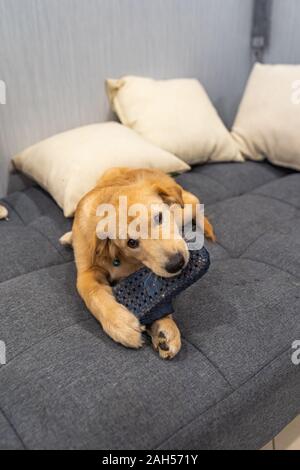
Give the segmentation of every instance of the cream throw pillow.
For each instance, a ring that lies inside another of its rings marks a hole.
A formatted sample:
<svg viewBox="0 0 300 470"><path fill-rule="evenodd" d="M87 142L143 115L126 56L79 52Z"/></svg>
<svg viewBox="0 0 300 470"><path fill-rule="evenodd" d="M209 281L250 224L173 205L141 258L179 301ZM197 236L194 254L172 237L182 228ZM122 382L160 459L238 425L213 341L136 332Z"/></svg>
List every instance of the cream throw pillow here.
<svg viewBox="0 0 300 470"><path fill-rule="evenodd" d="M104 171L112 167L124 166L131 167L156 168L168 173L180 173L190 169L187 165L173 155L148 143L135 133L120 124L113 122L109 122L81 127L56 135L32 146L13 158L14 166L32 178L47 191L48 191L63 210L66 217L72 216L80 199L95 186L97 181Z"/></svg>
<svg viewBox="0 0 300 470"><path fill-rule="evenodd" d="M194 79L157 80L132 76L128 76L117 80L110 79L106 81L107 93L113 109L117 114L122 123L134 130L150 142L176 155L189 164L202 163L208 161L244 161L241 156L230 134L222 122L205 91L198 81Z"/></svg>
<svg viewBox="0 0 300 470"><path fill-rule="evenodd" d="M300 170L300 65L266 65L256 64L251 74L242 100L232 130L232 134L243 155L249 159L258 160L268 158L273 164Z"/></svg>

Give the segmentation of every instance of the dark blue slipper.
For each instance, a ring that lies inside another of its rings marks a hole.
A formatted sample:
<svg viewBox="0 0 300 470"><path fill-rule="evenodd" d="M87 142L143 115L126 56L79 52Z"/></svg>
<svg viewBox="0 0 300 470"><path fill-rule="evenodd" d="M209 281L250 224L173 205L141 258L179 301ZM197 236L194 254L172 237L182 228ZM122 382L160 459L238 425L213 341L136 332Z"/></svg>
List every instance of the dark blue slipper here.
<svg viewBox="0 0 300 470"><path fill-rule="evenodd" d="M164 316L173 312L172 299L184 290L201 278L207 271L210 264L209 252L204 247L199 250L191 250L189 262L180 274L170 278L165 278L158 276L145 267L134 273L118 283L113 289L117 301L126 307L139 318L141 324L147 325Z"/></svg>

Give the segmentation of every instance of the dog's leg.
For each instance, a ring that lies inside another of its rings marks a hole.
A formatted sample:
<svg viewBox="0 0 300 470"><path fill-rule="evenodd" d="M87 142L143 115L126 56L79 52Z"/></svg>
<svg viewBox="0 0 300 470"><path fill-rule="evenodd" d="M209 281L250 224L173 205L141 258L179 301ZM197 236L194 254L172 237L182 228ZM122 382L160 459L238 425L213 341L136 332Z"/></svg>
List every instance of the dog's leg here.
<svg viewBox="0 0 300 470"><path fill-rule="evenodd" d="M128 310L116 301L111 288L106 279L105 273L101 267L95 266L94 261L95 245L95 235L89 239L84 238L76 223L73 227L73 245L77 270L77 288L80 295L84 301L87 307L102 326L104 331L115 341L127 347L138 348L142 346L142 328L137 318Z"/></svg>
<svg viewBox="0 0 300 470"><path fill-rule="evenodd" d="M87 307L95 317L101 324L104 331L115 341L129 348L140 348L143 344L141 332L142 328L137 318L129 311L115 300L110 286L102 283L102 274L94 267L89 270L78 274L77 283L77 288Z"/></svg>
<svg viewBox="0 0 300 470"><path fill-rule="evenodd" d="M211 223L210 222L207 217L204 217L204 234L207 239L213 242L216 242L216 235L215 235L213 227Z"/></svg>
<svg viewBox="0 0 300 470"><path fill-rule="evenodd" d="M172 315L169 315L161 319L155 321L152 325L147 328L147 333L151 336L152 340L152 344L154 348L159 354L161 358L166 359L171 359L180 351L181 347L181 337L180 332L175 322L172 317Z"/></svg>
<svg viewBox="0 0 300 470"><path fill-rule="evenodd" d="M196 218L197 210L197 204L201 204L198 198L191 193L187 191L183 190L182 195L183 200L184 204L191 204L192 206L193 218L197 219ZM212 241L215 242L216 238L212 224L210 222L207 217L204 217L204 234L207 239Z"/></svg>

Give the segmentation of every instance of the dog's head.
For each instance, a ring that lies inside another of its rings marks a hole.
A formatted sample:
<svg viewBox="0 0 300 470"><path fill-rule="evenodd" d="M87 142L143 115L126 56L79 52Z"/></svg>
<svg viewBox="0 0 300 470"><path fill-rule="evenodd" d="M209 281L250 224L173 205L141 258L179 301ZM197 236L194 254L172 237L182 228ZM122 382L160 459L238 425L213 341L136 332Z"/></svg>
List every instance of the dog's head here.
<svg viewBox="0 0 300 470"><path fill-rule="evenodd" d="M112 195L110 202L114 209L113 213L107 218L102 218L97 230L97 254L112 259L116 256L129 261L142 263L158 275L165 277L170 277L180 273L189 260L189 252L186 244L181 235L176 222L176 213L174 206L183 207L182 190L170 177L165 177L163 181L157 182L145 179L135 184L127 186L125 190Z"/></svg>

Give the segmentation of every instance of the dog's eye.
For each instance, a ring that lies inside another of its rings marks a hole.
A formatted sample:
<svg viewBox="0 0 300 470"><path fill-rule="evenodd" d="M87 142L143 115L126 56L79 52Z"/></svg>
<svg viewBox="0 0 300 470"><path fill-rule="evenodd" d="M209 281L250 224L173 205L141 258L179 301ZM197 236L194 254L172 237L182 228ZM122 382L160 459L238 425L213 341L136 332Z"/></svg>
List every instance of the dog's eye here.
<svg viewBox="0 0 300 470"><path fill-rule="evenodd" d="M155 214L154 221L157 225L158 225L162 224L163 220L163 214L164 213L160 212L156 215Z"/></svg>
<svg viewBox="0 0 300 470"><path fill-rule="evenodd" d="M133 249L137 248L139 245L139 241L135 239L129 239L127 243L128 247L132 248Z"/></svg>

